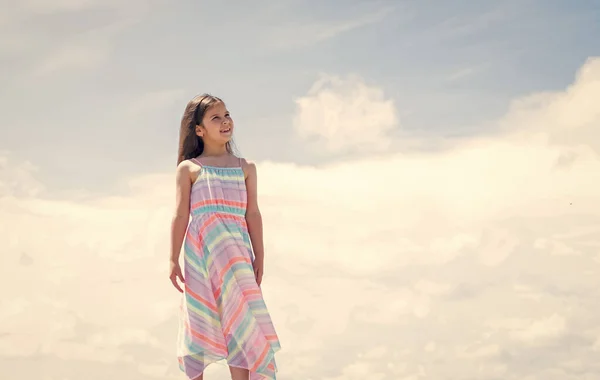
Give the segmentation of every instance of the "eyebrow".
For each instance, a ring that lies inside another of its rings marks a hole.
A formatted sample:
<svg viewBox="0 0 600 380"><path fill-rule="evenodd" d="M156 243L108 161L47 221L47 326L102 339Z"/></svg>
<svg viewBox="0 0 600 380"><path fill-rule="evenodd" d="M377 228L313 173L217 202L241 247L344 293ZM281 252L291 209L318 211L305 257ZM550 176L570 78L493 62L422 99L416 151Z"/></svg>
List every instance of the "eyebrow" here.
<svg viewBox="0 0 600 380"><path fill-rule="evenodd" d="M210 118L212 119L214 117L219 115L219 113L215 113L211 115ZM225 110L225 114L229 114L230 112L227 110Z"/></svg>

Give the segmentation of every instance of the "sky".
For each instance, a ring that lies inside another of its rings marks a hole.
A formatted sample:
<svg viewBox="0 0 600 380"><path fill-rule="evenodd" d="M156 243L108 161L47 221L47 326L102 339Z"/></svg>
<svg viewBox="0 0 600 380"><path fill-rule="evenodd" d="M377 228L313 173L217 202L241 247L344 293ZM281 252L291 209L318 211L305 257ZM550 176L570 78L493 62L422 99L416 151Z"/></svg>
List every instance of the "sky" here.
<svg viewBox="0 0 600 380"><path fill-rule="evenodd" d="M174 203L174 180L179 122L188 99L207 91L224 99L236 122L235 141L240 155L257 163L260 208L263 214L266 246L263 294L283 346L278 355L279 378L295 380L593 380L600 379L600 129L600 3L596 1L330 1L218 1L109 0L2 0L0 20L0 269L0 371L7 380L133 379L183 379L175 358L178 295L168 280L169 227ZM208 368L206 379L228 378L224 362Z"/></svg>

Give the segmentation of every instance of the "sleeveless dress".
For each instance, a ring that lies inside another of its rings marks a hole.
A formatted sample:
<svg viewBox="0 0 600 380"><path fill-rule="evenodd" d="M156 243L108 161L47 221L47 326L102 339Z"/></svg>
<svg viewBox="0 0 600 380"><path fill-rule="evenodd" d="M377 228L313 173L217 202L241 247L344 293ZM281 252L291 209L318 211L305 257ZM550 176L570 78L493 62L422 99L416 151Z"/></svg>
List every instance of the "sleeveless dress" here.
<svg viewBox="0 0 600 380"><path fill-rule="evenodd" d="M179 366L189 379L194 379L201 375L209 364L225 359L230 366L248 369L252 380L276 379L276 365L274 355L280 348L280 343L253 272L253 254L245 217L247 198L244 174L240 163L240 167L218 167L203 165L193 159L201 168L199 176L192 186L190 205L191 220L184 241L184 270L185 288L180 309L178 345L178 358Z"/></svg>

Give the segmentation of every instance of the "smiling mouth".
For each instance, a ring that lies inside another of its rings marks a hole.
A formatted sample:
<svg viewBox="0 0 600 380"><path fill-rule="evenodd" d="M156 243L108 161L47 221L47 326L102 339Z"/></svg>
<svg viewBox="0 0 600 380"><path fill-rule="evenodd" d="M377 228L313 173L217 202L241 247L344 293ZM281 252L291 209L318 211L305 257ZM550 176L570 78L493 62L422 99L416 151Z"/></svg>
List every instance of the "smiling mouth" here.
<svg viewBox="0 0 600 380"><path fill-rule="evenodd" d="M222 130L219 132L223 133L227 133L231 131L231 128L227 128L227 129Z"/></svg>

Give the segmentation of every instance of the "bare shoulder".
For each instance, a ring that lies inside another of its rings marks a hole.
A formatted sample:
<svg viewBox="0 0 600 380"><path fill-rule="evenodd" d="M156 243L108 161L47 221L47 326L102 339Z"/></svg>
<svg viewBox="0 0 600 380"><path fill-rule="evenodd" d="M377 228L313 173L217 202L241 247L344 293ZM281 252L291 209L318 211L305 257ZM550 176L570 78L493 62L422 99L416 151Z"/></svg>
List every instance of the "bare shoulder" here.
<svg viewBox="0 0 600 380"><path fill-rule="evenodd" d="M256 167L255 163L244 158L240 158L242 168L246 179L250 176L256 176Z"/></svg>
<svg viewBox="0 0 600 380"><path fill-rule="evenodd" d="M179 180L183 180L187 179L191 182L194 182L195 178L198 174L201 168L199 165L188 159L189 160L184 160L178 164L176 171L176 175Z"/></svg>
<svg viewBox="0 0 600 380"><path fill-rule="evenodd" d="M191 173L190 172L190 169L191 163L189 160L184 160L178 164L177 166L176 173L179 175L188 173L187 174Z"/></svg>

